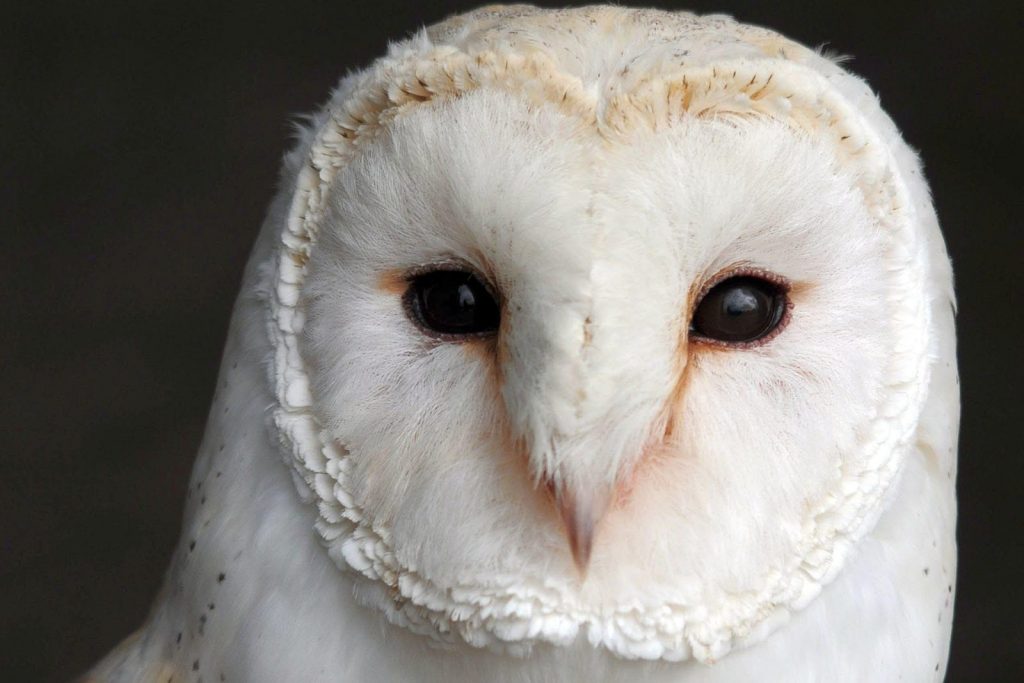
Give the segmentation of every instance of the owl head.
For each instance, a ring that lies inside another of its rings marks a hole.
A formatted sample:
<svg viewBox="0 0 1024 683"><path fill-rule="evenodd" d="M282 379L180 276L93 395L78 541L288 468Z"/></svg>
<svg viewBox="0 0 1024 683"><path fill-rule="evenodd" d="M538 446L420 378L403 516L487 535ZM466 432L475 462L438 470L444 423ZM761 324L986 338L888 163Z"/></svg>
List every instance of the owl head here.
<svg viewBox="0 0 1024 683"><path fill-rule="evenodd" d="M802 608L842 569L846 555L876 522L903 461L927 391L929 319L928 262L910 179L892 151L903 144L866 86L826 58L768 31L716 17L612 8L554 11L514 7L487 9L452 19L392 46L387 56L346 79L307 129L287 175L290 211L279 226L269 303L276 392L275 425L301 494L318 508L317 531L365 605L427 638L523 653L539 642L566 644L583 634L593 645L625 658L711 660L762 636L790 612Z"/></svg>

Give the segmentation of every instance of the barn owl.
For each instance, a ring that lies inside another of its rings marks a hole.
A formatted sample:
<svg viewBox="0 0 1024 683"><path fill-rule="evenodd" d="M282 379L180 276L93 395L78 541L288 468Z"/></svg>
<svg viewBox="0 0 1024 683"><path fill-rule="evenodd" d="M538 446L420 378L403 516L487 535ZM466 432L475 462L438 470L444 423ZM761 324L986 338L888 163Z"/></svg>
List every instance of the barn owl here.
<svg viewBox="0 0 1024 683"><path fill-rule="evenodd" d="M919 163L866 84L823 55L769 31L719 17L605 6L557 11L513 6L485 8L444 21L390 46L386 56L344 79L301 133L253 251L232 320L213 406L193 473L180 543L148 622L88 674L96 681L923 681L943 678L950 632L955 568L955 458L958 412L951 270Z"/></svg>

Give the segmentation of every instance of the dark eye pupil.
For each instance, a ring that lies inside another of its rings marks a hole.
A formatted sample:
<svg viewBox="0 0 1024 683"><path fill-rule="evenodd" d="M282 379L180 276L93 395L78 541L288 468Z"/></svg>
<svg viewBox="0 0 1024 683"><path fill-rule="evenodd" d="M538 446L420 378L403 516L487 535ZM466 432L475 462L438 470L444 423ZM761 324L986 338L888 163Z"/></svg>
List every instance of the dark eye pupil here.
<svg viewBox="0 0 1024 683"><path fill-rule="evenodd" d="M775 284L759 278L742 276L728 279L718 284L707 293L698 305L692 320L692 330L698 336L726 342L750 342L765 336L777 327L785 310L786 302L785 293Z"/></svg>
<svg viewBox="0 0 1024 683"><path fill-rule="evenodd" d="M500 318L498 305L485 287L471 272L451 270L426 273L413 279L408 292L408 303L417 322L430 331L451 335L465 335L491 332L497 329Z"/></svg>

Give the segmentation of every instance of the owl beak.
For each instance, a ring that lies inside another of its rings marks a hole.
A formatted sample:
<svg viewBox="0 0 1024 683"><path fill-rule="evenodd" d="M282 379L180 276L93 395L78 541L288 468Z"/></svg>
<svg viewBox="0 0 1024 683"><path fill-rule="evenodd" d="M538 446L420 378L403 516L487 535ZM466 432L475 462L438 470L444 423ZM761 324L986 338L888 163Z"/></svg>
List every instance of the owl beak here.
<svg viewBox="0 0 1024 683"><path fill-rule="evenodd" d="M571 553L580 576L585 578L590 562L592 549L597 529L609 507L613 496L613 486L592 488L585 494L562 488L555 491L556 503L564 523Z"/></svg>

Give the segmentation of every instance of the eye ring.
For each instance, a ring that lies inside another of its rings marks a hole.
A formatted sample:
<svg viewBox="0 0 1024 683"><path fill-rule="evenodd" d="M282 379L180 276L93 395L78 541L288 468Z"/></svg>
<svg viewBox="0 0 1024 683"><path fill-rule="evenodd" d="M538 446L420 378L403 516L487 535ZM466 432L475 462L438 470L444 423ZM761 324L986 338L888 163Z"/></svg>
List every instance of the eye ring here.
<svg viewBox="0 0 1024 683"><path fill-rule="evenodd" d="M425 336L441 341L452 342L465 342L475 339L491 337L497 334L501 318L501 300L492 284L476 269L463 262L451 260L416 267L407 271L403 278L407 283L402 302L407 316Z"/></svg>
<svg viewBox="0 0 1024 683"><path fill-rule="evenodd" d="M704 283L699 291L690 314L689 336L694 343L732 349L752 349L767 343L776 337L790 322L793 305L790 295L792 287L790 280L776 273L755 266L738 266L722 270Z"/></svg>

